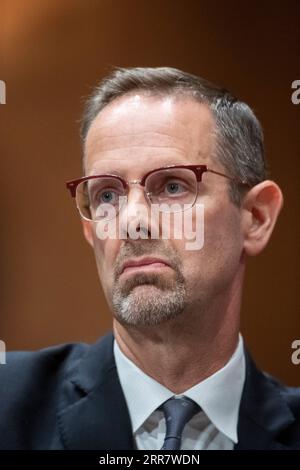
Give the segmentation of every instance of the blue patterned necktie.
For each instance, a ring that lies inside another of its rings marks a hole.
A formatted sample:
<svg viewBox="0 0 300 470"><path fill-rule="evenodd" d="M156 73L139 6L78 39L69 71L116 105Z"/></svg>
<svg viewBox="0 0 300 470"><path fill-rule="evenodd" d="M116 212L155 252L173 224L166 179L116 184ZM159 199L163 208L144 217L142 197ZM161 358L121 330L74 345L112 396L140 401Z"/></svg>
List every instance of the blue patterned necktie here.
<svg viewBox="0 0 300 470"><path fill-rule="evenodd" d="M172 397L162 404L158 409L163 411L165 417L166 423L166 434L163 446L161 450L179 450L181 445L181 441L182 435L183 430L188 421L198 412L202 409L192 400L184 396L179 398Z"/></svg>

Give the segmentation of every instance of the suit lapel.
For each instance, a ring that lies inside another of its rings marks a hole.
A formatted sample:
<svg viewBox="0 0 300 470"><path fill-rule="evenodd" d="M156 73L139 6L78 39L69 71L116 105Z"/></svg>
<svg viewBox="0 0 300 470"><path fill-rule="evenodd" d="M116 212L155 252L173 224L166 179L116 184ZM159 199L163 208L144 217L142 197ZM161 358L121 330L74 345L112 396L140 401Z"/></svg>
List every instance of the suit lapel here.
<svg viewBox="0 0 300 470"><path fill-rule="evenodd" d="M245 350L246 366L246 378L239 412L238 431L238 443L235 447L235 450L267 450L276 449L280 450L289 449L289 447L280 442L280 434L293 423L295 419L286 402L280 393L280 388L279 384L265 374L258 370L247 350Z"/></svg>
<svg viewBox="0 0 300 470"><path fill-rule="evenodd" d="M96 344L89 347L88 352L64 384L63 404L58 414L59 427L64 447L68 449L101 449L114 450L133 449L133 440L130 419L125 400L117 374L113 353L113 335L109 334Z"/></svg>

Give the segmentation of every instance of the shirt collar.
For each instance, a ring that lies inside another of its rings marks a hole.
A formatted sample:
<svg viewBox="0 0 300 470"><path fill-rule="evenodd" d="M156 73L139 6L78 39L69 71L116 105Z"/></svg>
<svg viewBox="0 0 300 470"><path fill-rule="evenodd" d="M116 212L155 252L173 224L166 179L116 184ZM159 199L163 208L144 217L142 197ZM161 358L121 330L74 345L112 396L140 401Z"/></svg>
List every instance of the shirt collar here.
<svg viewBox="0 0 300 470"><path fill-rule="evenodd" d="M192 399L199 405L210 420L218 430L228 437L235 443L237 443L237 428L239 407L245 379L245 360L242 336L240 334L237 348L225 366L201 382L186 391L182 394ZM133 363L120 349L115 339L114 344L114 353L117 370L130 415L134 434L145 421L163 402L175 395L175 394L146 374Z"/></svg>

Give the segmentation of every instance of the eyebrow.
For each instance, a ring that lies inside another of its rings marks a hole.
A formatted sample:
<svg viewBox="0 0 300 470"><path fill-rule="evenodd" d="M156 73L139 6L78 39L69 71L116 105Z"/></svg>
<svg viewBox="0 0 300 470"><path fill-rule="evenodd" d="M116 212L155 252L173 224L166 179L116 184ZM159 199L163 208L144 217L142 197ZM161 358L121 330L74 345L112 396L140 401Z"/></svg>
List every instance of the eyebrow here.
<svg viewBox="0 0 300 470"><path fill-rule="evenodd" d="M88 168L88 171L86 173L87 176L97 175L106 174L110 174L119 176L123 176L122 175L120 171L121 170L113 169L108 169L110 170L104 169L98 169L92 168L90 171Z"/></svg>

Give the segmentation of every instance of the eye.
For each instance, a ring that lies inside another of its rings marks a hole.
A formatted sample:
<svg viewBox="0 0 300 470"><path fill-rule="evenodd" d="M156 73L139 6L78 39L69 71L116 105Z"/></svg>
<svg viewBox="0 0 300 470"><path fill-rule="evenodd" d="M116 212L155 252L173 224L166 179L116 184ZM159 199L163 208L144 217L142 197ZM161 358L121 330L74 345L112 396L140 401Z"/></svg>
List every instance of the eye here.
<svg viewBox="0 0 300 470"><path fill-rule="evenodd" d="M174 181L170 181L165 185L164 192L168 195L176 195L186 191L186 190L183 185L178 182Z"/></svg>
<svg viewBox="0 0 300 470"><path fill-rule="evenodd" d="M101 203L113 204L117 203L119 196L114 190L106 189L98 193L96 198L98 203L103 204Z"/></svg>

